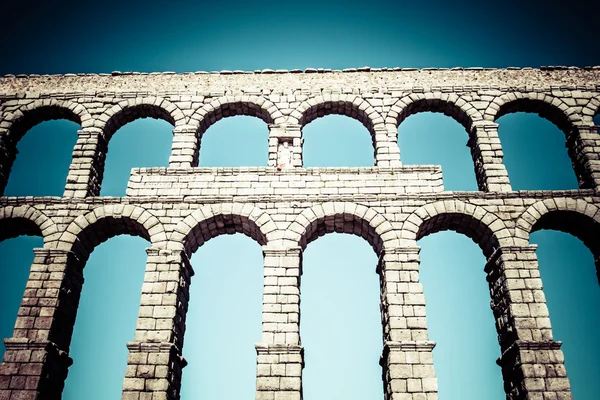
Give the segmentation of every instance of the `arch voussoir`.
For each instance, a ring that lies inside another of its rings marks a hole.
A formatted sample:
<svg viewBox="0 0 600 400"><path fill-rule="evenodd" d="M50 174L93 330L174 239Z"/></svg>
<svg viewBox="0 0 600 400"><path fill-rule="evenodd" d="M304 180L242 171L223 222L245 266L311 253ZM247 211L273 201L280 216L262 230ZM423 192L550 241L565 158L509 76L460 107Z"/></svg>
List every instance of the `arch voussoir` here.
<svg viewBox="0 0 600 400"><path fill-rule="evenodd" d="M268 213L254 206L228 203L204 205L187 216L176 225L172 233L168 236L169 248L179 248L183 247L190 256L206 241L219 235L238 232L246 235L255 240L261 245L266 245L271 239L276 230L276 225Z"/></svg>
<svg viewBox="0 0 600 400"><path fill-rule="evenodd" d="M23 235L41 236L43 238L45 247L52 247L53 242L56 240L56 235L59 231L53 220L42 211L34 207L27 205L21 205L19 206L10 206L0 207L0 225L5 225L0 230L0 240L3 240Z"/></svg>

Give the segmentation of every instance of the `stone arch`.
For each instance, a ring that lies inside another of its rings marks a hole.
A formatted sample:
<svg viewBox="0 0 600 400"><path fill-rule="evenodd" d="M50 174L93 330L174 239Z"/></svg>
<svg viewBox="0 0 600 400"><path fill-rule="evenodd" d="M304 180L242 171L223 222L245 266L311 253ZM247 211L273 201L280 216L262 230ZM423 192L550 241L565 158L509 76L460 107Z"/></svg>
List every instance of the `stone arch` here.
<svg viewBox="0 0 600 400"><path fill-rule="evenodd" d="M413 93L398 100L391 108L387 115L385 122L390 128L397 129L402 122L407 118L412 115L423 112L431 112L442 113L452 118L463 126L470 135L473 124L477 121L483 120L483 116L474 106L464 99L456 94L454 94L435 92L437 93Z"/></svg>
<svg viewBox="0 0 600 400"><path fill-rule="evenodd" d="M180 222L176 226L169 238L168 248L184 249L189 257L205 242L219 235L226 234L242 233L253 239L261 245L265 245L272 239L277 227L269 214L251 204L231 203L206 205L194 211Z"/></svg>
<svg viewBox="0 0 600 400"><path fill-rule="evenodd" d="M167 239L163 225L151 212L141 207L127 204L111 204L95 208L87 213L78 217L70 223L60 237L58 246L72 251L82 262L86 260L97 245L117 235L124 234L141 237L149 241L154 248L163 248Z"/></svg>
<svg viewBox="0 0 600 400"><path fill-rule="evenodd" d="M259 118L268 124L277 123L281 123L284 117L275 104L264 98L259 96L227 96L229 97L218 98L196 110L187 121L188 125L194 127L197 131L197 135L200 139L205 131L215 123L223 118L234 116L250 116Z"/></svg>
<svg viewBox="0 0 600 400"><path fill-rule="evenodd" d="M378 145L377 140L376 129L384 130L384 121L380 114L367 100L355 95L332 94L330 95L316 96L302 102L294 109L290 115L289 120L290 124L298 124L303 129L308 124L316 119L329 115L341 115L349 117L358 121L367 129L371 136L375 161L377 162L377 154L381 147L388 147L383 142Z"/></svg>
<svg viewBox="0 0 600 400"><path fill-rule="evenodd" d="M567 135L570 133L574 125L580 123L581 119L577 109L569 106L560 99L544 93L523 92L508 92L494 99L484 113L484 118L492 123L502 116L510 113L521 112L535 113L553 123Z"/></svg>
<svg viewBox="0 0 600 400"><path fill-rule="evenodd" d="M11 170L17 154L17 144L27 131L39 123L51 120L64 119L77 123L83 128L91 126L93 122L88 112L84 106L78 103L64 100L50 99L43 99L34 101L21 107L13 113L8 113L4 114L4 119L0 121L0 194L2 194L8 181Z"/></svg>
<svg viewBox="0 0 600 400"><path fill-rule="evenodd" d="M140 118L148 118L161 119L166 121L175 127L183 124L185 117L182 111L173 103L163 98L151 96L140 98L130 99L122 101L112 107L99 116L96 122L96 127L101 129L107 143L117 130L129 123Z"/></svg>
<svg viewBox="0 0 600 400"><path fill-rule="evenodd" d="M592 97L587 104L582 110L582 122L588 125L595 125L593 120L596 115L600 114L600 96Z"/></svg>
<svg viewBox="0 0 600 400"><path fill-rule="evenodd" d="M77 123L84 129L93 126L93 120L84 105L70 101L50 98L33 101L19 108L13 113L5 113L0 128L0 132L11 144L15 145L29 129L38 124L50 120L65 119Z"/></svg>
<svg viewBox="0 0 600 400"><path fill-rule="evenodd" d="M530 234L541 229L559 230L571 234L581 240L592 252L596 258L600 256L600 208L582 199L574 199L556 198L538 201L527 208L518 218L515 227L515 241L520 245L529 245Z"/></svg>
<svg viewBox="0 0 600 400"><path fill-rule="evenodd" d="M411 214L404 222L402 228L402 239L410 242L414 247L416 241L430 234L446 230L452 230L467 236L480 246L485 256L489 258L499 246L513 245L513 239L503 220L493 213L481 207L458 200L440 200L420 207Z"/></svg>
<svg viewBox="0 0 600 400"><path fill-rule="evenodd" d="M354 234L364 238L372 247L378 256L385 248L395 248L399 246L400 240L398 233L384 216L372 208L349 202L326 202L304 210L299 214L285 231L285 239L289 246L300 246L303 250L311 242L319 237L331 232Z"/></svg>
<svg viewBox="0 0 600 400"><path fill-rule="evenodd" d="M0 208L0 241L24 235L33 236L42 236L45 246L50 246L53 241L57 240L57 227L53 221L41 211L33 207L25 205L19 206L7 206Z"/></svg>
<svg viewBox="0 0 600 400"><path fill-rule="evenodd" d="M382 117L368 101L358 96L351 95L347 95L331 94L333 95L316 96L302 102L294 109L290 115L290 123L295 123L304 126L318 118L333 114L342 115L355 119L362 123L372 135L374 141L375 131L375 127L381 126L384 122Z"/></svg>

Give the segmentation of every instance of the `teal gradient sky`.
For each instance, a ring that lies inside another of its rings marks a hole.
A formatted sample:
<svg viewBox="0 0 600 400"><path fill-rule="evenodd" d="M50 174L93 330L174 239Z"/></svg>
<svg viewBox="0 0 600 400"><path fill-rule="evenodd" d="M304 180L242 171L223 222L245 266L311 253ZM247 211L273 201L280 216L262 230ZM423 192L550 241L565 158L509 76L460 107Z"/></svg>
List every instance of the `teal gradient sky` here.
<svg viewBox="0 0 600 400"><path fill-rule="evenodd" d="M372 1L237 2L119 2L110 0L99 3L24 1L3 4L3 49L0 58L0 74L133 71L243 70L292 68L405 67L600 65L596 29L600 6L577 0L568 2L510 0L500 3ZM349 235L329 234L308 245L303 257L301 336L307 354L303 380L305 399L381 400L383 396L378 360L382 350L376 256L366 241ZM256 355L253 345L261 340L262 255L260 245L244 235L214 237L191 257L194 270L184 356L190 362L183 375L182 399L253 399ZM433 353L441 400L503 400L501 369L494 363L499 354L481 250L470 239L453 232L441 232L421 239L421 278L426 296L430 338L438 343ZM63 398L96 400L119 399L127 355L125 344L133 338L148 245L144 239L120 235L95 248L84 270L85 281L70 354L73 359ZM595 400L600 389L600 348L596 340L600 325L600 291L591 252L576 238L553 230L533 233L556 341L561 339L576 400ZM513 190L577 188L576 180L564 147L564 134L549 122L531 114L515 113L497 120ZM465 129L449 117L425 112L406 119L398 130L403 164L442 164L445 190L477 190ZM49 121L32 128L19 143L19 152L5 195L62 195L78 126L68 121ZM101 196L123 196L131 167L167 166L173 128L164 121L138 120L120 129L110 142ZM358 122L342 116L330 116L312 122L304 128L305 166L357 166L374 164L370 133ZM200 158L201 166L267 165L267 126L253 117L232 117L217 122L203 136ZM0 337L10 337L33 256L32 248L42 246L41 238L21 237L0 242Z"/></svg>

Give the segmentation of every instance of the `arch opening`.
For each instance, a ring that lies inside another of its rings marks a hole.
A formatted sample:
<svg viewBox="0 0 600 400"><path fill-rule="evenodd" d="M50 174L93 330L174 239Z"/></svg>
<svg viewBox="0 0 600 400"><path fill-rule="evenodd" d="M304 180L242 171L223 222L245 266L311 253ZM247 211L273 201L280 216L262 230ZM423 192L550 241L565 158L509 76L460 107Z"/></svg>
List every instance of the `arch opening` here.
<svg viewBox="0 0 600 400"><path fill-rule="evenodd" d="M181 399L203 398L219 400L254 397L256 382L256 355L255 344L261 342L262 324L263 269L262 249L255 240L241 233L231 232L222 231L214 232L215 236L197 248L192 258L192 263L195 273L191 280L185 335L187 339L183 348L183 353L188 363L182 374Z"/></svg>
<svg viewBox="0 0 600 400"><path fill-rule="evenodd" d="M93 229L94 233L89 232L79 240L93 240L104 243L95 246L89 257L79 263L77 270L83 268L83 276L78 277L76 272L71 272L71 281L80 280L78 287L80 292L74 297L77 304L71 305L76 309L77 316L75 321L65 321L61 323L61 334L71 336L69 354L73 361L66 380L62 398L66 400L73 400L88 397L90 392L102 398L120 398L129 353L125 343L133 341L140 305L140 297L146 265L148 241L140 237L131 236L131 230L118 228L111 232L112 237L100 236L110 225L108 217L105 224L98 225ZM98 364L110 365L110 368L97 368ZM66 328L70 322L71 330Z"/></svg>
<svg viewBox="0 0 600 400"><path fill-rule="evenodd" d="M383 240L372 225L365 219L344 211L312 220L306 227L303 234L300 239L299 244L303 250L312 242L322 236L329 233L343 233L356 235L366 240L371 246L378 256L383 248Z"/></svg>
<svg viewBox="0 0 600 400"><path fill-rule="evenodd" d="M299 125L304 126L319 118L333 114L346 116L359 121L372 135L374 141L374 123L367 111L369 107L362 106L362 107L348 101L324 101L312 106L307 107L302 113L298 121Z"/></svg>
<svg viewBox="0 0 600 400"><path fill-rule="evenodd" d="M257 117L267 124L271 124L275 121L268 110L256 103L241 101L222 103L202 109L191 117L191 121L196 121L198 128L198 137L201 139L206 131L217 122L224 118L238 116L244 116Z"/></svg>
<svg viewBox="0 0 600 400"><path fill-rule="evenodd" d="M54 120L67 120L81 126L82 122L80 116L72 110L63 106L53 105L49 105L47 106L42 106L24 111L21 117L15 120L12 124L8 133L5 138L6 141L16 146L19 140L33 127L43 122Z"/></svg>
<svg viewBox="0 0 600 400"><path fill-rule="evenodd" d="M573 162L571 152L565 149L565 137L561 132L568 133L571 129L571 125L567 118L561 111L549 109L546 102L529 102L513 104L505 110L499 110L505 115L498 119L498 133L503 145L504 161L514 190L535 190L543 189L548 190L577 189L579 185L575 171L577 167ZM539 116L532 114L535 111Z"/></svg>
<svg viewBox="0 0 600 400"><path fill-rule="evenodd" d="M104 171L98 180L102 181L100 196L115 196L120 197L126 195L126 190L132 168L147 167L168 167L172 139L172 123L167 120L157 119L153 117L143 117L144 113L139 114L126 113L133 122L128 122L114 133L105 153L100 154L100 158L107 159L101 162L104 166L99 170ZM144 107L136 109L144 110ZM103 176L107 178L102 180Z"/></svg>
<svg viewBox="0 0 600 400"><path fill-rule="evenodd" d="M116 236L125 235L134 236L138 236L144 239L148 242L151 242L151 238L146 228L133 218L108 215L98 219L98 220L81 231L72 244L71 250L76 256L79 261L85 263L97 246Z"/></svg>
<svg viewBox="0 0 600 400"><path fill-rule="evenodd" d="M188 227L188 232L181 239L186 252L190 257L206 242L220 235L232 235L237 233L241 233L249 237L262 246L267 244L267 239L266 235L252 218L242 215L223 213L218 213L194 223L192 227Z"/></svg>
<svg viewBox="0 0 600 400"><path fill-rule="evenodd" d="M478 245L486 258L490 257L493 253L500 245L497 237L492 231L487 224L480 219L477 219L470 215L461 213L444 212L427 218L420 226L416 234L416 241L435 233L443 231L452 231L466 236Z"/></svg>
<svg viewBox="0 0 600 400"><path fill-rule="evenodd" d="M73 119L77 120L76 116L65 112L58 114L43 114L31 119L27 118L22 125L15 127L7 137L4 154L6 158L2 161L5 167L3 174L7 181L4 192L6 196L62 196L72 158L73 149L77 140L77 132L80 128L77 122L72 122Z"/></svg>
<svg viewBox="0 0 600 400"><path fill-rule="evenodd" d="M402 108L400 112L396 113L395 123L398 128L408 117L425 112L434 113L440 113L453 119L463 127L469 135L473 124L473 117L469 115L466 111L453 102L439 99L421 99L411 102Z"/></svg>
<svg viewBox="0 0 600 400"><path fill-rule="evenodd" d="M384 399L379 360L383 349L380 306L380 285L376 267L379 259L368 247L363 238L348 234L332 233L311 242L303 253L302 262L303 273L301 281L301 319L300 330L305 353L305 367L303 371L303 397L307 399L331 398L360 399Z"/></svg>
<svg viewBox="0 0 600 400"><path fill-rule="evenodd" d="M595 126L600 126L600 108L593 118L593 122Z"/></svg>
<svg viewBox="0 0 600 400"><path fill-rule="evenodd" d="M499 333L495 324L495 314L489 310L490 296L483 266L499 245L499 240L487 223L470 215L456 212L442 212L427 218L422 222L416 234L416 238L422 246L420 272L427 301L426 305L431 339L438 342L434 352L434 364L439 383L440 396L454 398L477 399L482 397L500 400L505 398L501 370L494 361L501 355L497 337ZM472 369L472 373L479 375L481 384L474 385L468 379L469 373L465 373L463 368L457 371L456 364ZM477 244L481 251L468 244L467 237ZM436 268L435 265L451 266L453 268ZM497 387L497 390L490 391L490 387ZM468 290L457 290L457 288L468 288ZM467 394L465 385L469 386Z"/></svg>
<svg viewBox="0 0 600 400"><path fill-rule="evenodd" d="M26 218L2 218L0 222L0 305L0 339L12 338L19 309L25 292L34 255L33 249L43 247L42 232L36 223ZM3 356L5 351L3 340L0 349L0 360Z"/></svg>
<svg viewBox="0 0 600 400"><path fill-rule="evenodd" d="M598 224L590 218L570 212L552 212L542 216L533 229L530 242L538 246L536 252L539 262L540 276L543 282L546 301L551 320L554 340L563 342L561 348L564 353L564 361L571 386L573 397L579 399L594 399L600 389L600 384L596 378L600 373L600 365L596 362L600 356L600 348L597 343L597 333L600 328L600 269L598 265Z"/></svg>
<svg viewBox="0 0 600 400"><path fill-rule="evenodd" d="M238 115L230 116L221 114L221 119L210 125L203 133L199 159L199 166L216 167L266 166L268 162L268 148L269 130L264 120L257 116Z"/></svg>
<svg viewBox="0 0 600 400"><path fill-rule="evenodd" d="M548 120L566 134L568 136L573 128L573 125L568 116L559 108L543 100L523 98L507 102L501 105L494 117L494 122L505 115L520 112L537 114L540 117Z"/></svg>
<svg viewBox="0 0 600 400"><path fill-rule="evenodd" d="M581 240L596 257L600 256L600 224L593 219L576 211L562 210L557 210L546 213L539 218L531 228L531 233L543 230L552 230L559 231L570 234Z"/></svg>
<svg viewBox="0 0 600 400"><path fill-rule="evenodd" d="M469 147L467 146L469 137L465 133L465 129L470 129L471 122L469 117L461 110L454 106L448 109L439 108L437 112L422 111L417 107L407 110L405 115L399 115L402 119L398 129L398 145L401 151L401 158L404 165L425 164L442 165L443 184L445 190L477 191L478 187L473 163ZM421 107L425 107L426 103L422 103ZM424 110L437 109L433 107Z"/></svg>
<svg viewBox="0 0 600 400"><path fill-rule="evenodd" d="M501 369L494 362L502 355L498 343L494 314L490 309L490 295L483 266L487 262L481 250L470 241L466 233L460 234L454 230L439 232L433 230L417 242L421 248L420 257L419 277L426 300L426 310L429 339L437 343L433 351L433 359L440 398L474 400L483 398L493 400L504 400L506 396L503 389L503 379ZM478 376L475 383L471 376Z"/></svg>
<svg viewBox="0 0 600 400"><path fill-rule="evenodd" d="M374 165L374 151L367 151L372 145L372 140L365 133L365 123L357 119L344 115L333 115L325 114L321 117L315 116L310 123L307 122L303 129L303 167L357 167Z"/></svg>
<svg viewBox="0 0 600 400"><path fill-rule="evenodd" d="M103 131L104 136L107 143L109 142L114 134L126 125L140 119L154 119L164 121L174 127L176 124L175 118L163 107L151 104L138 104L140 105L126 106L111 116L104 126Z"/></svg>
<svg viewBox="0 0 600 400"><path fill-rule="evenodd" d="M140 295L145 273L147 256L145 250L155 237L149 233L146 226L133 217L122 216L117 209L114 214L105 209L79 218L70 225L62 238L64 245L71 245L71 251L75 254L73 265L65 265L70 295L60 302L52 340L68 351L74 362L70 368L63 393L63 399L70 400L82 398L91 390L102 394L102 398L121 397L121 388L127 364L128 352L125 344L133 339L140 306ZM112 368L100 370L96 368L98 360ZM155 223L145 218L147 227Z"/></svg>

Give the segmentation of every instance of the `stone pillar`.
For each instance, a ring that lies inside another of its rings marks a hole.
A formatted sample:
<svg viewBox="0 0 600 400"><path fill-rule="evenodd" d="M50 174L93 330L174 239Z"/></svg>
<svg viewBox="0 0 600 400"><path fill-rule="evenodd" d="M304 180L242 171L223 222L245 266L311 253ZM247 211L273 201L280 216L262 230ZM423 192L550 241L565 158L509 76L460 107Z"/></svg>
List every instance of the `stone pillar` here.
<svg viewBox="0 0 600 400"><path fill-rule="evenodd" d="M78 130L78 138L72 154L72 159L68 174L64 193L64 197L73 198L84 198L90 196L98 196L100 193L100 186L102 181L104 170L104 165L107 149L107 143L101 130L93 129Z"/></svg>
<svg viewBox="0 0 600 400"><path fill-rule="evenodd" d="M185 251L147 248L148 257L134 341L127 344L129 351L128 363L123 388L123 400L179 400L182 370L187 364L181 353L185 329L185 319L189 298L189 285L193 270Z"/></svg>
<svg viewBox="0 0 600 400"><path fill-rule="evenodd" d="M191 126L181 126L175 128L173 131L172 151L169 160L169 167L189 168L198 166L198 161L200 146L200 142L198 136L198 128Z"/></svg>
<svg viewBox="0 0 600 400"><path fill-rule="evenodd" d="M373 142L374 148L375 166L382 167L397 167L401 166L400 151L398 144L398 133L397 129L393 130L389 130L385 127L374 127L374 138Z"/></svg>
<svg viewBox="0 0 600 400"><path fill-rule="evenodd" d="M503 153L501 143L498 134L498 124L484 121L479 121L474 124L471 130L470 138L467 144L470 148L475 168L475 173L480 191L491 192L508 192L512 191L507 171L503 161Z"/></svg>
<svg viewBox="0 0 600 400"><path fill-rule="evenodd" d="M296 167L302 167L302 145L303 141L302 137L301 126L296 124L269 124L269 155L268 166L279 168L277 169Z"/></svg>
<svg viewBox="0 0 600 400"><path fill-rule="evenodd" d="M68 355L68 352L83 280L81 265L73 253L65 250L40 248L35 250L35 256L13 333L13 337L5 340L6 351L0 369L0 399L25 400L60 399L68 369L72 362Z"/></svg>
<svg viewBox="0 0 600 400"><path fill-rule="evenodd" d="M386 400L437 400L438 396L437 379L434 371L432 351L436 344L428 339L424 297L422 285L419 281L419 246L383 250L379 260L378 271L381 278L382 313L384 348L380 363L383 369L384 391Z"/></svg>
<svg viewBox="0 0 600 400"><path fill-rule="evenodd" d="M299 247L283 249L263 246L264 260L264 276L265 282L263 298L263 325L262 342L256 345L257 355L257 377L256 400L302 400L302 392L301 373L303 366L303 349L301 345L299 332L301 256L301 251Z"/></svg>
<svg viewBox="0 0 600 400"><path fill-rule="evenodd" d="M576 175L581 189L598 189L600 184L600 152L598 152L600 145L599 126L579 126L574 128L567 136L566 145Z"/></svg>
<svg viewBox="0 0 600 400"><path fill-rule="evenodd" d="M562 350L560 350L561 342L554 342L541 281L535 251L537 246L507 246L498 248L489 258L485 268L492 298L491 306L494 313L502 354L497 362L501 367L504 380L504 385L508 400L572 399L569 381L567 377Z"/></svg>

